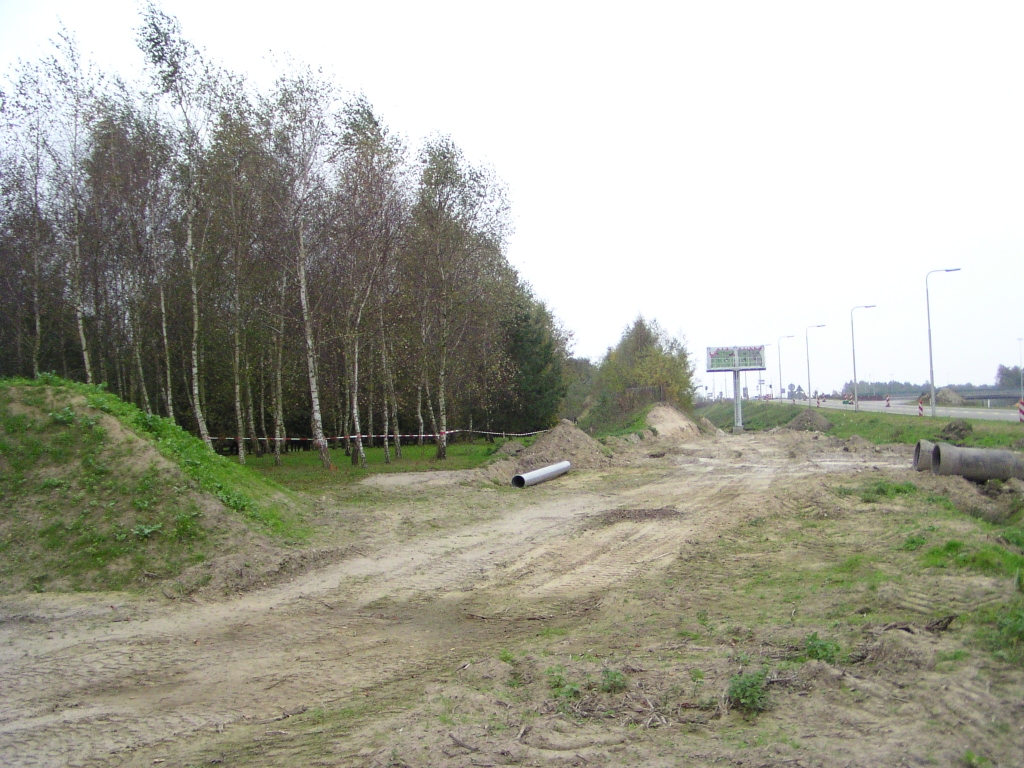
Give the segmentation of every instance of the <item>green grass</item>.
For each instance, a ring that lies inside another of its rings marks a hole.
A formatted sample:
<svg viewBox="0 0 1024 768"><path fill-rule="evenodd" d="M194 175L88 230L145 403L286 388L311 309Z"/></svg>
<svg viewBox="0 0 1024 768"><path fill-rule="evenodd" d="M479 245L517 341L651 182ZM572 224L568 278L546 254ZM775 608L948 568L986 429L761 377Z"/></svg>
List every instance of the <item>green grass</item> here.
<svg viewBox="0 0 1024 768"><path fill-rule="evenodd" d="M167 419L147 414L100 388L45 375L36 380L0 379L0 467L0 500L7 512L0 521L0 590L43 589L121 589L176 575L190 565L204 561L218 549L218 537L196 502L195 491L211 494L255 529L285 540L300 540L306 535L284 489L255 472L210 452L204 444ZM102 414L107 414L181 470L181 474L140 457L136 445L107 432L102 423Z"/></svg>
<svg viewBox="0 0 1024 768"><path fill-rule="evenodd" d="M834 425L828 434L844 439L857 435L875 444L896 443L913 444L922 439L938 442L946 441L940 432L952 419L923 417L823 408L817 411ZM992 447L1009 448L1024 436L1024 427L1018 423L968 418L974 429L965 437L963 444L972 447ZM765 430L785 425L804 410L807 406L750 401L743 403L744 428L753 431ZM719 428L730 430L733 423L733 407L731 401L716 403L698 410L697 415L706 417Z"/></svg>
<svg viewBox="0 0 1024 768"><path fill-rule="evenodd" d="M436 446L430 445L402 444L402 459L396 459L394 446L390 446L391 464L385 464L383 447L364 448L368 465L365 469L351 464L351 458L341 449L332 449L331 454L334 470L325 473L317 451L293 451L282 455L282 467L275 466L273 454L264 454L261 458L249 453L246 459L246 467L257 471L264 477L283 487L308 493L316 493L327 488L350 485L375 474L444 470L472 469L486 464L505 441L501 440L491 443L481 440L451 442L448 446L448 458L443 461L436 460ZM237 457L226 459L237 466ZM532 441L516 440L527 444Z"/></svg>

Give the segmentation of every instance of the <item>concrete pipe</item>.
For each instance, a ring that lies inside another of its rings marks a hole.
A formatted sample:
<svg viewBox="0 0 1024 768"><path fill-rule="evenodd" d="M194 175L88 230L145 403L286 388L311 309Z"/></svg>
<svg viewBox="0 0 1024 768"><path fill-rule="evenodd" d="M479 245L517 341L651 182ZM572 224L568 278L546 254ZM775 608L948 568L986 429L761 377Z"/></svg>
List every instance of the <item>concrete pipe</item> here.
<svg viewBox="0 0 1024 768"><path fill-rule="evenodd" d="M563 461L558 463L525 473L515 475L512 480L512 485L517 488L522 488L532 486L541 483L559 476L569 471L571 465L569 461Z"/></svg>
<svg viewBox="0 0 1024 768"><path fill-rule="evenodd" d="M1012 478L1024 479L1024 454L1009 450L974 448L964 448L942 443L935 445L932 451L931 466L932 473L938 475L959 475L969 480L982 481L993 479L1006 480Z"/></svg>
<svg viewBox="0 0 1024 768"><path fill-rule="evenodd" d="M913 462L913 467L915 471L929 471L932 467L932 452L935 444L929 441L923 439L918 441L915 447Z"/></svg>

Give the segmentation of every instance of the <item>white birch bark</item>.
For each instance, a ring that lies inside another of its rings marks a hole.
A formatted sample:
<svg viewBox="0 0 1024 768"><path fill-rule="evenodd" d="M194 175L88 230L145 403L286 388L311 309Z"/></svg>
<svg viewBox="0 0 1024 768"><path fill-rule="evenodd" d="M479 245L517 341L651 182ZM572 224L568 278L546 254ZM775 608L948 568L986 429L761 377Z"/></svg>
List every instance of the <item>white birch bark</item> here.
<svg viewBox="0 0 1024 768"><path fill-rule="evenodd" d="M303 225L299 224L299 249L297 265L300 299L306 347L307 367L311 397L313 438L323 465L325 469L331 469L331 458L323 430L316 366L315 342L306 281L306 258Z"/></svg>
<svg viewBox="0 0 1024 768"><path fill-rule="evenodd" d="M163 285L160 285L159 290L160 297L162 334L166 372L166 389L165 398L169 419L175 420L173 400L173 396L172 373L166 315L165 296Z"/></svg>
<svg viewBox="0 0 1024 768"><path fill-rule="evenodd" d="M197 271L194 252L192 210L187 213L186 234L186 250L188 261L193 319L191 341L191 371L192 403L201 439L212 452L213 447L204 416L200 391L199 334L200 328Z"/></svg>

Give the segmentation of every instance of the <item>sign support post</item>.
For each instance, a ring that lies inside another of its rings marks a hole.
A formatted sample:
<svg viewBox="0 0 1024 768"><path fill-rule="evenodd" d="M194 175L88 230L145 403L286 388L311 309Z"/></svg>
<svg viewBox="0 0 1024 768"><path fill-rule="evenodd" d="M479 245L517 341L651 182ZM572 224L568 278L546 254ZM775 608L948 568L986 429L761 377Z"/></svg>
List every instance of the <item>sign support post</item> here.
<svg viewBox="0 0 1024 768"><path fill-rule="evenodd" d="M707 372L712 373L719 371L729 371L733 372L734 420L733 434L742 434L743 428L741 386L740 373L744 371L759 371L766 370L764 355L765 346L752 346L748 347L707 347Z"/></svg>

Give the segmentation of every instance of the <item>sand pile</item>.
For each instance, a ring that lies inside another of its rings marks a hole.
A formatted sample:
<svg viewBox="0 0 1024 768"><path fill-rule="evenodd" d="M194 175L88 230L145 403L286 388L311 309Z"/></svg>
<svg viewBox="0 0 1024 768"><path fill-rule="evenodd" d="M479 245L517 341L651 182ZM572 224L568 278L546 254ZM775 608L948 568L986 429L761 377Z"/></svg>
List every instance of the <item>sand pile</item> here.
<svg viewBox="0 0 1024 768"><path fill-rule="evenodd" d="M671 406L660 404L654 406L649 412L646 419L648 426L655 430L659 437L666 437L675 438L685 441L694 440L700 437L701 432L697 425L686 416Z"/></svg>
<svg viewBox="0 0 1024 768"><path fill-rule="evenodd" d="M946 388L942 388L936 391L936 404L940 406L959 407L967 406L967 402L963 397L953 390ZM921 399L923 404L930 405L930 393L925 393Z"/></svg>
<svg viewBox="0 0 1024 768"><path fill-rule="evenodd" d="M570 461L573 470L591 469L608 466L610 462L602 445L567 420L562 420L558 425L538 437L532 445L520 451L499 449L496 454L508 457L483 469L484 477L499 483L509 483L515 474L526 472L563 461Z"/></svg>
<svg viewBox="0 0 1024 768"><path fill-rule="evenodd" d="M786 425L788 429L822 432L826 432L832 428L833 424L823 416L815 411L808 408L800 413L799 415Z"/></svg>
<svg viewBox="0 0 1024 768"><path fill-rule="evenodd" d="M591 469L607 466L609 461L601 445L595 440L567 420L563 420L549 431L539 436L533 444L517 455L516 463L520 471L528 471L562 461L570 461L574 469Z"/></svg>

